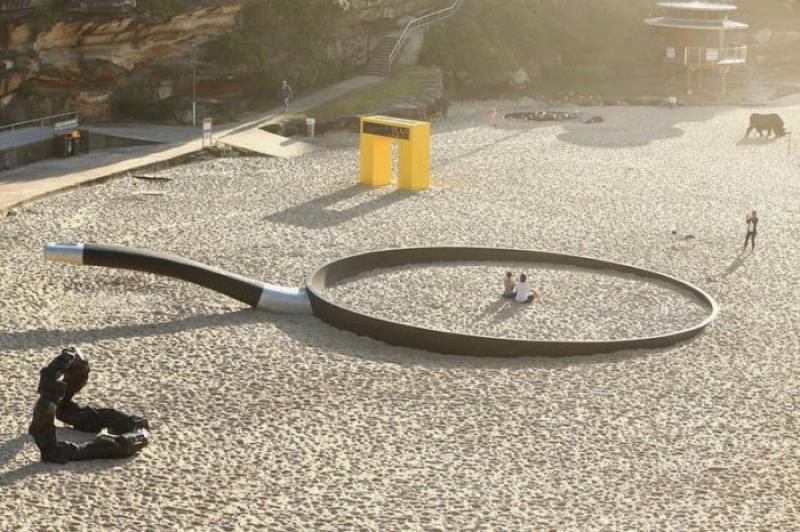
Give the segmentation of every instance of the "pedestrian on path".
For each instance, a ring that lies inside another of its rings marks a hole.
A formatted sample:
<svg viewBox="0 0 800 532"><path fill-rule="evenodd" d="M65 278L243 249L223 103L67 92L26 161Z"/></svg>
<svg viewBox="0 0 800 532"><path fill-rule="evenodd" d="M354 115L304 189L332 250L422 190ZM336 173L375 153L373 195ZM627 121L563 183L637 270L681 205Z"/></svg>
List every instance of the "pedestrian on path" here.
<svg viewBox="0 0 800 532"><path fill-rule="evenodd" d="M751 244L751 251L754 251L755 244L755 240L757 233L757 228L759 219L755 210L752 210L746 214L746 218L747 230L746 237L743 249L744 251L749 241Z"/></svg>
<svg viewBox="0 0 800 532"><path fill-rule="evenodd" d="M291 87L286 80L283 80L280 91L280 96L284 106L284 112L288 114L289 108L289 103L292 98L293 100L293 91Z"/></svg>

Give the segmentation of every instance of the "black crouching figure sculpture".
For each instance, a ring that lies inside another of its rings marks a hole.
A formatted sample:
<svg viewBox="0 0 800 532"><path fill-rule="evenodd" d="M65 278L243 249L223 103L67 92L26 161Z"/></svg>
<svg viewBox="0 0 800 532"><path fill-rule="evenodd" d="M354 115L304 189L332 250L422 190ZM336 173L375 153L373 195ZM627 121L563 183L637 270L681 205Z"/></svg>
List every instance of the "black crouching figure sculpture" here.
<svg viewBox="0 0 800 532"><path fill-rule="evenodd" d="M38 391L40 396L35 405L29 431L40 450L42 460L47 462L64 463L71 461L107 458L123 458L133 455L147 445L149 424L147 419L129 415L113 409L97 409L78 406L72 399L88 382L89 362L76 347L64 348L50 364L41 370ZM80 431L94 433L107 429L109 434L98 435L93 441L82 445L57 440L55 422L56 418Z"/></svg>

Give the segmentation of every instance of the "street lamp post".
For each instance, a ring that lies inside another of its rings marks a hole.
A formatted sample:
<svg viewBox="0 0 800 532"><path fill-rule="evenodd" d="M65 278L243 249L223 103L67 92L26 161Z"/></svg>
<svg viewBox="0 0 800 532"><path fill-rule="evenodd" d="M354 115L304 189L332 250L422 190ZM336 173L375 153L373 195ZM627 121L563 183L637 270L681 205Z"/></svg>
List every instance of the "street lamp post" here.
<svg viewBox="0 0 800 532"><path fill-rule="evenodd" d="M194 43L192 46L192 125L195 126L197 125L197 120L196 113L197 109L196 96L196 51Z"/></svg>

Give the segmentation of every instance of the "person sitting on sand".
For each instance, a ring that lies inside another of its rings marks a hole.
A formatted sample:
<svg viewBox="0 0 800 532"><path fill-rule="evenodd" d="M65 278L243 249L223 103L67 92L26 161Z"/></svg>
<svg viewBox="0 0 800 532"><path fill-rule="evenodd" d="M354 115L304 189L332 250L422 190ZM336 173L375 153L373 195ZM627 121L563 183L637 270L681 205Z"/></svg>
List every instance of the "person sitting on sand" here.
<svg viewBox="0 0 800 532"><path fill-rule="evenodd" d="M515 301L521 303L528 303L532 302L540 296L536 291L531 289L527 282L527 276L521 273L519 281L515 286Z"/></svg>
<svg viewBox="0 0 800 532"><path fill-rule="evenodd" d="M504 298L511 299L515 297L516 289L516 284L513 279L513 272L507 271L503 280L504 290L502 296Z"/></svg>

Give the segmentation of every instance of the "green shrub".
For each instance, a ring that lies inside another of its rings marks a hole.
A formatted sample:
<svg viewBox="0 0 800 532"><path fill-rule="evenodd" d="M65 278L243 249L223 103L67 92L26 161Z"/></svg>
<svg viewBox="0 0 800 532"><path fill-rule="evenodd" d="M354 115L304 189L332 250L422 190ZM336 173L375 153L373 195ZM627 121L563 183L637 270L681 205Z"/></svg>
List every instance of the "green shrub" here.
<svg viewBox="0 0 800 532"><path fill-rule="evenodd" d="M421 57L422 63L441 66L448 80L457 80L466 75L470 83L486 87L499 85L513 71L548 58L560 57L564 66L550 68L545 74L567 83L606 79L620 64L641 61L647 48L646 26L642 23L650 3L646 0L628 0L624 3L607 0L503 0L503 2L474 2L466 5L463 12L445 23L431 28L427 33Z"/></svg>
<svg viewBox="0 0 800 532"><path fill-rule="evenodd" d="M66 9L66 3L62 0L50 0L47 6L38 9L34 9L30 11L25 20L30 28L33 35L37 35L49 31L54 25L65 17Z"/></svg>
<svg viewBox="0 0 800 532"><path fill-rule="evenodd" d="M544 72L547 78L556 83L568 86L574 86L594 84L610 80L615 76L610 66L600 64L600 65L590 64L592 65L567 65L548 68Z"/></svg>
<svg viewBox="0 0 800 532"><path fill-rule="evenodd" d="M146 17L158 20L168 19L193 6L193 2L189 0L137 0L136 12Z"/></svg>
<svg viewBox="0 0 800 532"><path fill-rule="evenodd" d="M269 62L271 50L267 43L262 39L254 39L247 35L235 32L225 34L205 44L202 52L204 59L213 63L224 65L243 65L260 69Z"/></svg>

